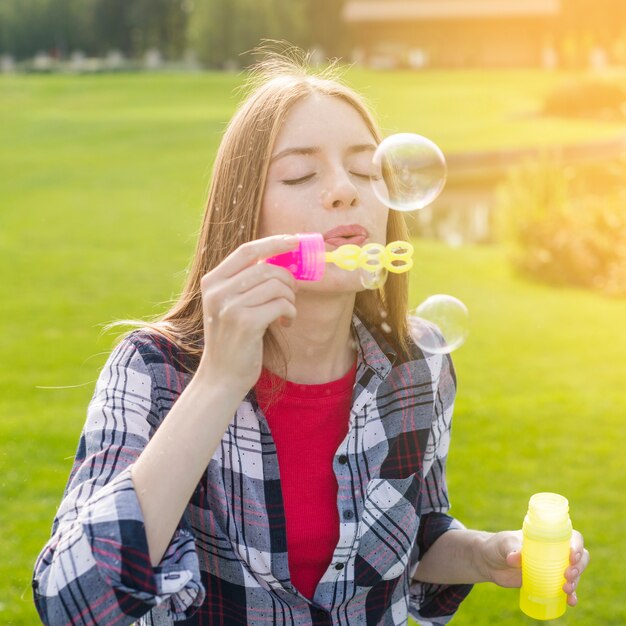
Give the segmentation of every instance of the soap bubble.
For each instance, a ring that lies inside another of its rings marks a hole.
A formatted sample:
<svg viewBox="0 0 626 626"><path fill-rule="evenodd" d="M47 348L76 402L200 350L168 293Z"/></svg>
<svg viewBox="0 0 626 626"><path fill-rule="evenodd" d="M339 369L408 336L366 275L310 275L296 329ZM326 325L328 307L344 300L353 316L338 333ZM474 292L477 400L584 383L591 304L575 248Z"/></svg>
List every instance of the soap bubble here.
<svg viewBox="0 0 626 626"><path fill-rule="evenodd" d="M400 211L411 211L424 208L435 200L445 185L447 169L444 155L437 145L425 137L411 133L398 133L388 137L380 143L373 156L373 174L370 179L373 190L380 201L390 208Z"/></svg>
<svg viewBox="0 0 626 626"><path fill-rule="evenodd" d="M388 269L382 267L373 271L362 268L358 270L361 284L364 288L373 290L381 288L386 282L388 275Z"/></svg>
<svg viewBox="0 0 626 626"><path fill-rule="evenodd" d="M465 341L469 332L469 316L467 308L461 301L451 295L438 294L429 297L417 307L409 319L409 332L416 343L423 351L433 354L448 354L462 345Z"/></svg>

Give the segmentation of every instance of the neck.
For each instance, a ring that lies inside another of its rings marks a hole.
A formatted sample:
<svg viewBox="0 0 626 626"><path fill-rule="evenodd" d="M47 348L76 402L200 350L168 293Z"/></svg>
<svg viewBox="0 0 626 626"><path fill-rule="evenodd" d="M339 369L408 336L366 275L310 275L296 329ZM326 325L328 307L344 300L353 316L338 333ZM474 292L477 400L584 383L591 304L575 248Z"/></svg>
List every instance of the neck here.
<svg viewBox="0 0 626 626"><path fill-rule="evenodd" d="M297 316L290 327L285 328L275 323L270 327L270 331L277 341L287 360L287 380L301 384L321 384L340 378L347 373L354 361L356 349L351 332L351 323L355 300L355 294L328 295L307 293L298 293L296 300ZM272 361L266 358L263 363L268 369L273 370Z"/></svg>

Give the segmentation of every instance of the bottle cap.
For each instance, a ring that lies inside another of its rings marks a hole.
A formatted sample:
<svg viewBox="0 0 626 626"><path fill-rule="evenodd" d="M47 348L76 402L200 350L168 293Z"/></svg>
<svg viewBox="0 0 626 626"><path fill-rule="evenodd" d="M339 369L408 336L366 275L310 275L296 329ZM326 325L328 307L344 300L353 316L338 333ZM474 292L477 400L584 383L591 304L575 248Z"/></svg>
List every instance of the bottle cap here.
<svg viewBox="0 0 626 626"><path fill-rule="evenodd" d="M298 247L294 250L271 257L264 260L268 263L288 269L294 276L297 280L316 281L321 280L324 274L325 268L325 246L323 236L319 233L298 233L299 243Z"/></svg>
<svg viewBox="0 0 626 626"><path fill-rule="evenodd" d="M533 495L530 499L527 514L524 521L524 532L535 539L555 539L570 536L572 527L569 517L569 504L567 499L559 494L547 492L542 492Z"/></svg>

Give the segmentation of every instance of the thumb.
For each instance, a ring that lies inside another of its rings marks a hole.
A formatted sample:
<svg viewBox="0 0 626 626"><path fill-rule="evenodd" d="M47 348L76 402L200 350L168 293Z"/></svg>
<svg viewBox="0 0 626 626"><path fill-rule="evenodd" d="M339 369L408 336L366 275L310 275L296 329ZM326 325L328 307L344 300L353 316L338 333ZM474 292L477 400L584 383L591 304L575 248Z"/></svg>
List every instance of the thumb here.
<svg viewBox="0 0 626 626"><path fill-rule="evenodd" d="M515 550L508 553L506 557L506 564L510 567L514 567L518 568L521 567L521 551Z"/></svg>

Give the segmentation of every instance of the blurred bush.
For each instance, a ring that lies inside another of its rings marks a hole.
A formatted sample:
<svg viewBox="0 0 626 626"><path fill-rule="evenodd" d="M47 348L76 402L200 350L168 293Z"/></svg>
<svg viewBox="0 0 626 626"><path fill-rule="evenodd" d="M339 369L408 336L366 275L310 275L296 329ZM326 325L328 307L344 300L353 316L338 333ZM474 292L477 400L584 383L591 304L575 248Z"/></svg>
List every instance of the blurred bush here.
<svg viewBox="0 0 626 626"><path fill-rule="evenodd" d="M540 281L556 285L570 285L596 289L611 295L626 295L626 162L622 161L593 166L564 167L558 163L545 159L539 161L526 163L512 170L497 192L495 216L497 235L511 245L511 259L515 267L524 274Z"/></svg>
<svg viewBox="0 0 626 626"><path fill-rule="evenodd" d="M544 101L543 113L547 115L574 117L588 117L604 119L619 119L626 118L626 87L618 83L607 80L593 79L589 79L563 83L548 93Z"/></svg>

